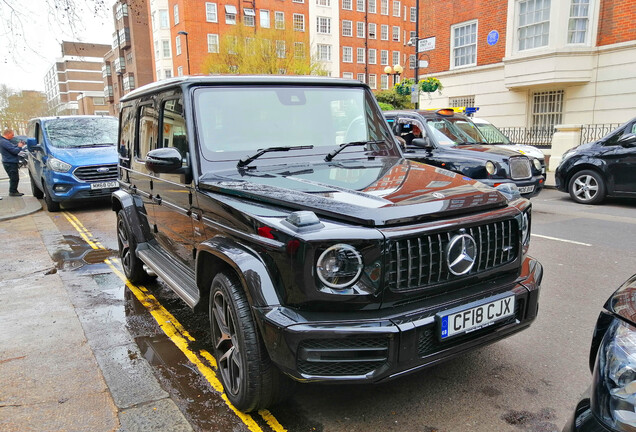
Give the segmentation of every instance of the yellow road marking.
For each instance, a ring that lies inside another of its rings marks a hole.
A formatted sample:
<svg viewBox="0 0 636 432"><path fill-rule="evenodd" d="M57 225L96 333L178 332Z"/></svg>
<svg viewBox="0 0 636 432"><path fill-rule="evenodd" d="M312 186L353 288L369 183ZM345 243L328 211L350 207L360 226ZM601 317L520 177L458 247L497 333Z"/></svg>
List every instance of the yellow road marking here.
<svg viewBox="0 0 636 432"><path fill-rule="evenodd" d="M197 368L213 388L219 393L226 404L252 432L263 432L261 428L250 415L240 411L230 402L225 393L223 387L214 370L217 366L215 359L208 351L202 350L198 353L201 357L209 362L211 367L204 363L195 352L189 348L189 343L195 340L170 312L166 310L154 296L143 286L134 286L114 264L120 261L116 259L105 259L104 261L111 269L127 286L145 308L149 311L165 334ZM92 235L75 216L67 212L63 212L64 216L91 248L96 249L106 249L101 243L90 239ZM274 432L288 432L268 410L260 410L259 414Z"/></svg>

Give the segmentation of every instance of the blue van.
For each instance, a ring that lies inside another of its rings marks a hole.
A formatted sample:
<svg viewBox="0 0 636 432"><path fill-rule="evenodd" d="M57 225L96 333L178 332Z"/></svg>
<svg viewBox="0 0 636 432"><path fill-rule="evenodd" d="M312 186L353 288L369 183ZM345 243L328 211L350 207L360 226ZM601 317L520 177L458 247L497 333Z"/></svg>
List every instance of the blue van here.
<svg viewBox="0 0 636 432"><path fill-rule="evenodd" d="M118 155L117 151L118 121L115 117L82 115L34 118L29 121L27 145L28 153L28 167L33 195L37 198L44 198L48 211L55 212L60 210L60 203L68 201L105 198L109 197L113 191L118 189L117 172Z"/></svg>

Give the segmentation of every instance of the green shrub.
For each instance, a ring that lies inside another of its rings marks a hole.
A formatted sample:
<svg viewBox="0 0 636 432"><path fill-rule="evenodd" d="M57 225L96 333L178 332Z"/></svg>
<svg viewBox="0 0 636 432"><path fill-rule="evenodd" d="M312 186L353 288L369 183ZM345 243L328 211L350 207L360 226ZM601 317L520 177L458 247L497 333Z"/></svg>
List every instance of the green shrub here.
<svg viewBox="0 0 636 432"><path fill-rule="evenodd" d="M377 101L393 106L396 110L410 108L413 106L410 102L410 96L403 96L398 94L394 91L385 90L376 93L375 96Z"/></svg>
<svg viewBox="0 0 636 432"><path fill-rule="evenodd" d="M395 107L387 103L383 102L379 102L379 107L380 105L381 110L386 111L394 110L395 108Z"/></svg>

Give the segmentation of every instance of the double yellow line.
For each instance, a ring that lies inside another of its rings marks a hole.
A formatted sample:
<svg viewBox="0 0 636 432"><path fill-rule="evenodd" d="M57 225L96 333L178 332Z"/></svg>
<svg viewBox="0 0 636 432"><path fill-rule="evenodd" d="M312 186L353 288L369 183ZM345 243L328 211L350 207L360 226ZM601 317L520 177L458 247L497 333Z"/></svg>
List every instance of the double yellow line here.
<svg viewBox="0 0 636 432"><path fill-rule="evenodd" d="M145 308L149 311L165 334L197 368L214 389L219 393L226 404L252 432L263 432L263 430L250 414L246 414L236 409L226 396L221 383L216 375L217 364L213 356L207 350L201 350L197 353L189 348L189 344L195 340L176 319L173 315L164 308L160 303L145 287L133 285L115 265L120 263L117 259L105 259L104 261L111 269L127 286ZM98 241L94 240L93 236L77 217L68 212L61 212L68 221L92 249L107 249ZM260 410L258 413L271 429L275 432L288 432L268 410Z"/></svg>

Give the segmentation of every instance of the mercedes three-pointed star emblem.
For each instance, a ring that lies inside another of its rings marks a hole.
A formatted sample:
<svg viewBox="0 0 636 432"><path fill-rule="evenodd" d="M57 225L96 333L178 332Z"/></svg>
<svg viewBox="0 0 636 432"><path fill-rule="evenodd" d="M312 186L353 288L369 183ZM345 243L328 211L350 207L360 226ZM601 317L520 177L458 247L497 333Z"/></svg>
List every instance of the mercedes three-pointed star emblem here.
<svg viewBox="0 0 636 432"><path fill-rule="evenodd" d="M475 241L471 235L467 234L463 230L459 234L454 236L449 243L447 247L446 259L448 268L451 273L458 276L468 273L472 268L475 263L477 255L477 246Z"/></svg>

